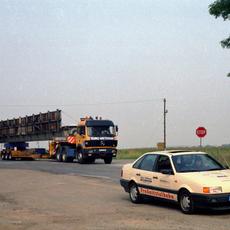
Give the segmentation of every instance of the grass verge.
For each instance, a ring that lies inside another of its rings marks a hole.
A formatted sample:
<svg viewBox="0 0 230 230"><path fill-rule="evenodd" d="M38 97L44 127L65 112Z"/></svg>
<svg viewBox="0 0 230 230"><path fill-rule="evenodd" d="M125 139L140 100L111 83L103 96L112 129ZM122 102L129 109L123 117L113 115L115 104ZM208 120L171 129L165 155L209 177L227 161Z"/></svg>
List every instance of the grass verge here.
<svg viewBox="0 0 230 230"><path fill-rule="evenodd" d="M184 150L197 151L201 151L206 152L213 156L215 158L222 163L226 165L226 163L227 161L230 166L230 147L211 147L207 146L209 147L201 147L203 148L197 147L183 147L168 148L171 149ZM117 159L136 159L143 154L147 152L157 151L157 149L151 148L138 148L134 149L120 149L118 150Z"/></svg>

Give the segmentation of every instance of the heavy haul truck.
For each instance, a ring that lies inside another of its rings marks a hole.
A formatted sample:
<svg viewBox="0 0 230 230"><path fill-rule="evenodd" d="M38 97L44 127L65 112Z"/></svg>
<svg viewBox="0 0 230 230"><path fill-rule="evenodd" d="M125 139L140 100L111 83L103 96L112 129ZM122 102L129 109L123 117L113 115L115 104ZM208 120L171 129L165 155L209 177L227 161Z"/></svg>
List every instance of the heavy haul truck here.
<svg viewBox="0 0 230 230"><path fill-rule="evenodd" d="M79 163L92 163L99 158L104 159L105 164L110 164L117 153L117 133L118 129L112 121L89 117L81 118L77 126L61 126L61 110L50 112L42 113L35 115L14 119L4 121L0 121L0 143L5 143L4 148L1 152L1 156L2 160L23 159L28 158L32 159L43 158L50 158L55 159L60 162L71 162L75 159L77 159ZM28 149L28 141L49 141L49 151L40 148L34 149Z"/></svg>
<svg viewBox="0 0 230 230"><path fill-rule="evenodd" d="M85 118L81 118L77 126L73 127L69 131L64 138L57 138L49 143L49 152L51 157L57 159L57 161L72 162L76 158L79 163L92 163L99 158L104 159L105 164L111 164L113 157L116 157L117 151L116 146L117 148L117 133L118 129L112 121L99 119L98 118L94 119L91 117L87 117Z"/></svg>

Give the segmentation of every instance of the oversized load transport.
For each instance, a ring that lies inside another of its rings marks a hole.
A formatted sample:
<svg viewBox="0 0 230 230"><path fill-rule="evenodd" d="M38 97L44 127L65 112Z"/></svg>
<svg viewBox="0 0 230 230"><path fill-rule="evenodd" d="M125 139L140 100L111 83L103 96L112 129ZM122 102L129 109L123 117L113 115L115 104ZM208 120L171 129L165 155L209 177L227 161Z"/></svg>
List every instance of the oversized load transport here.
<svg viewBox="0 0 230 230"><path fill-rule="evenodd" d="M98 118L94 119L90 117L81 118L77 126L61 126L61 110L56 110L56 111L29 116L21 118L8 120L4 121L0 121L0 143L5 143L5 148L1 153L2 160L10 160L14 158L47 158L47 157L55 159L58 161L71 162L75 159L77 159L79 163L92 163L99 158L104 159L105 164L110 164L113 157L116 157L117 151L117 133L118 129L111 120L102 120L102 118ZM26 148L28 147L26 142L31 141L49 141L49 150L48 155L39 153L35 149L31 150Z"/></svg>

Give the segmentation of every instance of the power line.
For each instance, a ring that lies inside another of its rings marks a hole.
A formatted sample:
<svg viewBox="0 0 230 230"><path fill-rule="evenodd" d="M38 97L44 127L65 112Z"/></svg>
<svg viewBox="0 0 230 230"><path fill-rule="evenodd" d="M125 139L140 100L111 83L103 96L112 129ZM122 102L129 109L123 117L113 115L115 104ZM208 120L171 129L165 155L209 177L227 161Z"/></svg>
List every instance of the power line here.
<svg viewBox="0 0 230 230"><path fill-rule="evenodd" d="M76 121L75 117L74 119L73 117L62 110L62 112L65 116L69 118L75 123Z"/></svg>
<svg viewBox="0 0 230 230"><path fill-rule="evenodd" d="M29 105L21 104L0 104L0 107L35 107L67 107L84 106L91 106L106 105L131 104L136 104L151 103L156 101L160 101L161 100L160 98L158 99L141 100L125 101L108 102L94 103L85 103L67 104L27 104Z"/></svg>

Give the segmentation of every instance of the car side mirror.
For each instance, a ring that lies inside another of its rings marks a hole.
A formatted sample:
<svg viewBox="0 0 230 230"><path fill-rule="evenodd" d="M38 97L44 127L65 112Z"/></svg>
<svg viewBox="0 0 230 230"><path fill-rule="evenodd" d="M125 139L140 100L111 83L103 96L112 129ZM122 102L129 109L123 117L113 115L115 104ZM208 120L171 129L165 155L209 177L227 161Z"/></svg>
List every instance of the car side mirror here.
<svg viewBox="0 0 230 230"><path fill-rule="evenodd" d="M172 169L163 169L160 171L162 174L169 175L173 175L174 174Z"/></svg>

